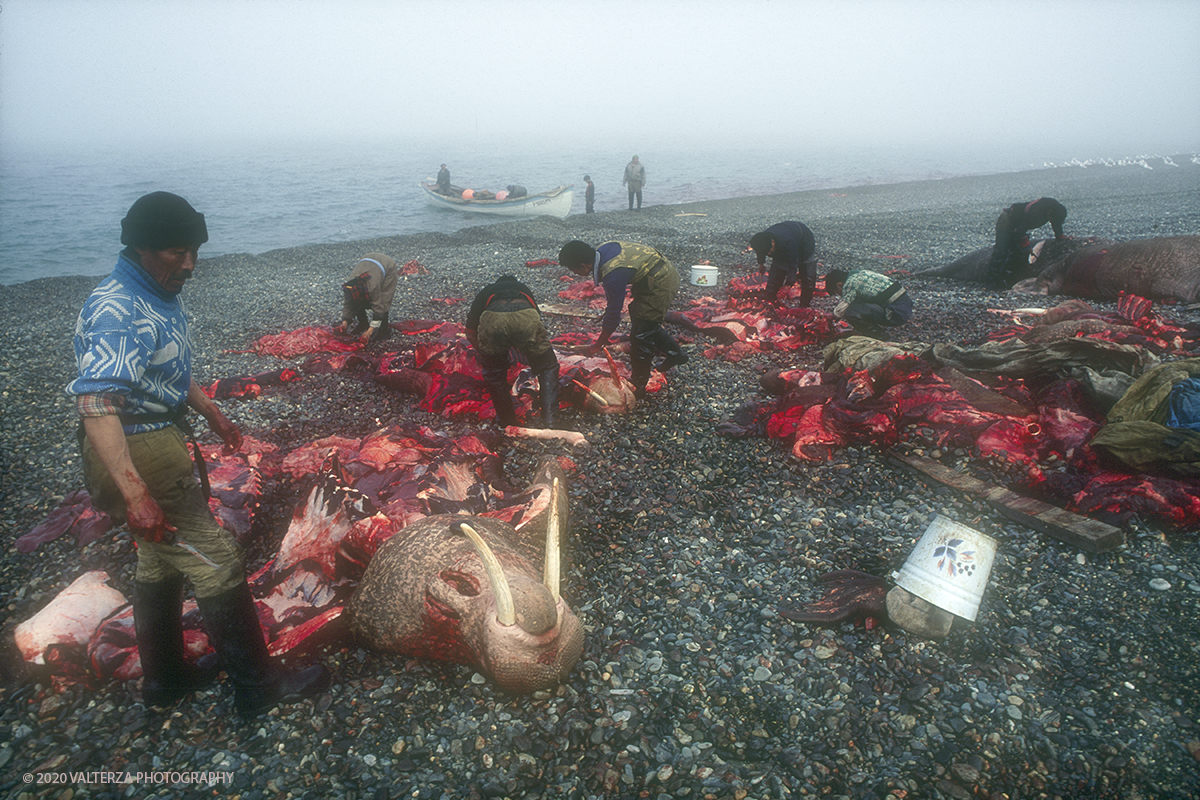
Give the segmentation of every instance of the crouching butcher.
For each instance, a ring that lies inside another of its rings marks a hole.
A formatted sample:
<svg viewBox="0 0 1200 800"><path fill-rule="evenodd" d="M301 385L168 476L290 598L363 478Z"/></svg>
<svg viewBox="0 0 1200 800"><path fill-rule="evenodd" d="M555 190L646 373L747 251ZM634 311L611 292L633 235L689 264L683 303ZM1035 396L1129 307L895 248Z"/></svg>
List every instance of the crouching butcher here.
<svg viewBox="0 0 1200 800"><path fill-rule="evenodd" d="M468 339L477 352L484 381L496 412L498 423L507 426L518 425L508 377L510 349L516 349L528 362L539 383L543 428L553 428L558 407L559 362L551 345L531 290L512 275L502 275L477 294L469 311L465 326Z"/></svg>

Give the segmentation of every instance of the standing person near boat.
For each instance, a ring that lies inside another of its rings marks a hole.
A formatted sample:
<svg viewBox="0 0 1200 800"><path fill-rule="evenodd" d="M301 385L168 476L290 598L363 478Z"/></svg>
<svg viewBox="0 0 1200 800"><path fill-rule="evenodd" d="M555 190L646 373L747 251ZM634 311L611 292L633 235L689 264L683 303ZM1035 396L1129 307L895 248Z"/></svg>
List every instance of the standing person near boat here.
<svg viewBox="0 0 1200 800"><path fill-rule="evenodd" d="M576 239L565 244L560 251L558 259L561 266L582 277L589 277L606 291L607 306L601 321L601 332L595 343L588 347L586 355L595 356L600 352L618 326L628 290L633 295L629 305L631 378L638 399L644 399L655 352L664 354L659 370L664 373L677 365L688 363L688 356L662 326L665 316L680 287L680 278L675 268L658 250L645 245L611 240L596 248Z"/></svg>
<svg viewBox="0 0 1200 800"><path fill-rule="evenodd" d="M447 195L451 194L451 176L446 164L442 163L436 179L437 190L442 193Z"/></svg>
<svg viewBox="0 0 1200 800"><path fill-rule="evenodd" d="M510 349L516 349L525 359L539 382L543 427L553 429L558 408L559 363L550 342L531 289L512 275L502 275L478 292L469 311L465 324L467 338L476 350L487 390L495 408L498 422L506 426L518 424L508 378Z"/></svg>
<svg viewBox="0 0 1200 800"><path fill-rule="evenodd" d="M590 175L585 175L583 178L587 186L585 196L586 213L590 214L594 212L595 188Z"/></svg>
<svg viewBox="0 0 1200 800"><path fill-rule="evenodd" d="M352 323L357 323L352 335L358 336L364 345L373 341L382 341L390 337L391 331L388 320L397 284L398 272L396 262L387 255L380 253L368 253L358 260L351 270L350 276L343 286L343 306L341 322L334 327L335 333L346 333ZM366 313L369 309L371 313L370 321Z"/></svg>
<svg viewBox="0 0 1200 800"><path fill-rule="evenodd" d="M198 248L209 239L204 218L184 198L161 190L138 198L120 224L123 249L111 274L95 288L79 314L74 341L79 374L66 388L81 416L83 465L87 487L95 507L126 523L136 544L137 559L132 603L136 638L143 675L143 699L148 706L168 706L212 682L217 673L185 662L181 612L185 577L192 584L208 635L235 687L235 708L245 718L257 716L284 700L312 695L329 684L329 671L318 665L294 672L283 670L268 654L255 603L245 578L245 553L232 535L217 523L208 505L206 474L197 448L202 484L196 480L185 436L192 431L185 415L189 407L203 416L231 453L241 447L242 433L203 391L192 376L192 346L185 307L179 295L195 270Z"/></svg>
<svg viewBox="0 0 1200 800"><path fill-rule="evenodd" d="M628 189L628 195L629 209L633 211L635 196L638 210L642 208L642 189L646 180L646 171L644 166L640 161L638 155L633 155L631 161L626 165L622 182Z"/></svg>

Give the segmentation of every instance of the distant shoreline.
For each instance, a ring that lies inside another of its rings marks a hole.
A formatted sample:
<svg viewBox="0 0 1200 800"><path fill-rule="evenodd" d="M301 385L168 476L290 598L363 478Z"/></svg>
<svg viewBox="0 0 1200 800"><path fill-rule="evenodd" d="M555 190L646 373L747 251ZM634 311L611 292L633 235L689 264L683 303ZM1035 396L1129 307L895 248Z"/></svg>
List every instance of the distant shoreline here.
<svg viewBox="0 0 1200 800"><path fill-rule="evenodd" d="M751 214L781 206L808 205L816 198L853 196L857 201L868 200L871 210L898 213L909 211L934 211L927 197L937 197L936 204L948 207L970 203L975 198L994 197L994 211L981 211L982 229L989 228L1000 208L1029 194L1006 190L1011 186L1024 184L1047 187L1037 195L1054 195L1053 186L1093 186L1126 180L1156 180L1165 174L1172 184L1171 172L1179 170L1175 178L1191 178L1195 183L1197 199L1200 203L1200 165L1176 155L1176 165L1150 169L1135 162L1089 166L1046 167L1039 169L968 175L884 183L866 183L798 191L663 204L648 202L643 211L607 210L591 214L573 213L560 222L564 227L593 227L614 218L621 227L640 228L639 215L669 216L682 210L700 213L721 209ZM496 230L498 238L510 239L512 232L541 218L517 219L483 218L476 224L467 224L464 213L464 225L453 232L423 231L347 241L302 244L255 253L226 253L205 258L201 249L200 269L230 259L263 258L286 252L326 249L351 252L388 244L396 248L412 242L423 248L442 238L467 237L474 242L483 231ZM0 294L26 284L40 285L43 280L99 280L109 273L105 271L92 275L58 276L0 285ZM848 210L825 206L809 220L845 216ZM114 241L112 259L114 265L121 245ZM1086 194L1071 197L1077 209ZM1079 222L1079 212L1068 221L1068 228ZM1199 223L1187 234L1200 234ZM861 213L862 209L852 208L849 213Z"/></svg>

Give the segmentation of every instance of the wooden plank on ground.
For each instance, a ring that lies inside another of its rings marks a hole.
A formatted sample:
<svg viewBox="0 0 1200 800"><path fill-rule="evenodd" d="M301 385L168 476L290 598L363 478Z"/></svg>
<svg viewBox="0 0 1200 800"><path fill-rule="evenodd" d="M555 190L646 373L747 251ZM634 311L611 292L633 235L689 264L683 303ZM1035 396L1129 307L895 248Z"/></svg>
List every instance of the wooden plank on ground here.
<svg viewBox="0 0 1200 800"><path fill-rule="evenodd" d="M908 455L888 450L888 456L894 461L905 465L945 485L985 501L1004 517L1089 552L1098 553L1110 551L1125 543L1125 533L1120 528L1073 513L1041 501L1019 495L1007 489L980 480L947 467L934 460L922 456Z"/></svg>
<svg viewBox="0 0 1200 800"><path fill-rule="evenodd" d="M602 312L598 310L584 307L572 306L561 304L555 304L543 303L538 306L540 312L544 314L583 318L593 318L598 319Z"/></svg>

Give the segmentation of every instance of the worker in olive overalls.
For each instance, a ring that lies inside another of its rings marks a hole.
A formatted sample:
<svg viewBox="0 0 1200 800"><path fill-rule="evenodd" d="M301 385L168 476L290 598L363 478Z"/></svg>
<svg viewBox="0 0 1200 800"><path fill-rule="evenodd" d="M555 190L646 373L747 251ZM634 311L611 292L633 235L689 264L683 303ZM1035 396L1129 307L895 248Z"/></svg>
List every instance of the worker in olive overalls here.
<svg viewBox="0 0 1200 800"><path fill-rule="evenodd" d="M507 374L510 364L509 349L516 349L525 359L539 382L542 411L542 422L545 429L554 427L558 403L559 364L531 290L512 275L502 275L475 296L465 324L468 339L477 351L485 383L500 423L507 426L518 424Z"/></svg>
<svg viewBox="0 0 1200 800"><path fill-rule="evenodd" d="M618 325L628 288L633 298L629 306L630 334L631 381L638 399L644 399L655 352L665 355L658 368L663 373L677 365L686 363L689 357L662 327L665 315L679 289L680 279L675 267L658 251L646 245L616 241L604 242L597 249L578 240L565 243L559 254L559 264L579 276L588 276L606 291L607 307L601 321L601 332L596 342L588 348L588 355L598 355Z"/></svg>

